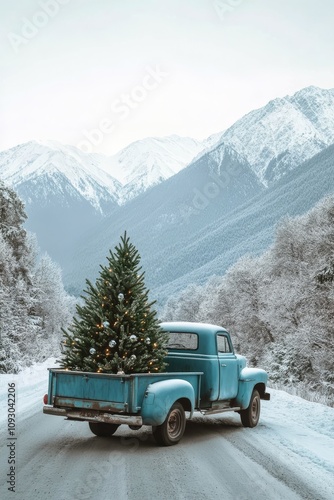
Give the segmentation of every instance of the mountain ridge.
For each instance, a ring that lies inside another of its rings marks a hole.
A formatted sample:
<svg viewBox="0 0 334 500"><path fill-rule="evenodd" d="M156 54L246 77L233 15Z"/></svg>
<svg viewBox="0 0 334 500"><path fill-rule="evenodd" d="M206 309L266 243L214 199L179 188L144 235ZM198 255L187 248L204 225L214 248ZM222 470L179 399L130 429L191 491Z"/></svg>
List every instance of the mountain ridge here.
<svg viewBox="0 0 334 500"><path fill-rule="evenodd" d="M78 276L79 268L83 268L88 279L93 279L110 246L120 237L122 227L127 229L129 235L140 251L142 258L142 266L146 271L147 283L153 298L158 300L158 306L162 306L168 297L181 290L191 283L204 283L210 277L216 274L223 274L237 259L246 254L254 255L264 251L272 242L275 227L282 217L304 213L323 197L334 192L334 171L332 167L334 156L334 144L333 144L285 175L275 184L266 190L258 183L258 189L247 194L228 210L221 205L226 193L211 199L207 205L190 216L188 222L184 220L177 233L177 226L181 224L176 215L175 197L170 201L175 209L174 213L167 212L166 206L154 217L141 212L140 204L147 205L150 198L156 202L150 204L153 213L158 205L168 181L170 191L176 177L185 176L189 167L159 186L132 201L133 206L128 217L120 207L114 215L113 221L107 219L85 240L91 242L89 252L82 245L75 266L64 275L67 283L74 283ZM76 281L76 293L84 287L84 277L82 272L81 282ZM207 179L210 180L210 162L207 161ZM193 193L192 187L186 182L189 192ZM196 164L199 170L203 159ZM158 228L158 223L162 218L164 222ZM203 185L202 177L198 180ZM148 231L142 230L147 225Z"/></svg>
<svg viewBox="0 0 334 500"><path fill-rule="evenodd" d="M184 246L193 232L206 226L208 220L214 221L222 215L227 214L246 200L261 192L264 188L255 175L247 161L229 146L220 145L172 177L140 195L123 206L119 207L92 232L85 234L79 246L80 250L76 256L76 262L66 267L64 271L67 283L77 281L77 291L83 286L84 278L80 269L84 269L88 278L93 279L96 262L102 262L111 245L116 243L125 228L136 242L137 248L147 254L159 254L163 248L163 253L160 263L153 259L156 266L152 273L156 276L166 256L165 248L170 256ZM168 280L174 272L173 268L168 274ZM80 285L77 279L81 272Z"/></svg>
<svg viewBox="0 0 334 500"><path fill-rule="evenodd" d="M175 135L164 137L151 137L133 142L118 153L109 158L107 162L106 168L108 172L112 172L123 185L123 189L120 194L120 204L123 204L134 198L146 190L166 180L177 173L190 163L197 154L204 149L204 145L200 141L187 137L182 137Z"/></svg>
<svg viewBox="0 0 334 500"><path fill-rule="evenodd" d="M27 228L36 233L43 249L62 265L68 266L68 254L82 244L82 234L92 234L92 228L97 227L108 233L108 226L120 227L134 221L147 238L164 230L170 236L165 246L178 252L183 244L186 249L188 236L200 230L204 231L222 216L226 216L245 201L245 196L250 198L276 185L288 174L334 141L334 89L326 90L311 86L283 98L274 99L264 106L247 114L225 131L214 134L204 141L174 135L163 138L149 138L134 142L112 157L83 153L73 146L65 146L53 141L32 141L0 153L0 177L18 192L25 203L28 216ZM148 221L148 228L137 217L137 211ZM178 229L174 235L172 230L177 224L182 224L184 235ZM152 204L146 211L140 206L145 203ZM152 210L158 214L156 219L150 219ZM177 241L170 248L170 241L177 236ZM48 228L52 219L52 231ZM238 179L238 170L243 174Z"/></svg>
<svg viewBox="0 0 334 500"><path fill-rule="evenodd" d="M271 100L267 105L252 111L241 118L225 131L220 140L226 144L230 144L248 160L259 179L267 186L275 182L289 170L294 168L334 142L334 89L322 89L313 85L300 90L292 95Z"/></svg>
<svg viewBox="0 0 334 500"><path fill-rule="evenodd" d="M42 178L46 175L51 178L55 175L59 180L59 175L72 185L78 196L85 198L95 210L102 212L100 200L102 199L113 204L117 203L118 196L117 191L122 187L118 181L98 166L95 155L79 155L74 147L55 144L52 146L36 141L30 141L0 153L0 175L3 180L19 191L21 186L28 181L36 185L38 178ZM42 204L47 203L48 192L45 197L39 199ZM59 185L59 194L61 198L62 190ZM97 188L100 196L96 195ZM29 200L24 201L29 205Z"/></svg>

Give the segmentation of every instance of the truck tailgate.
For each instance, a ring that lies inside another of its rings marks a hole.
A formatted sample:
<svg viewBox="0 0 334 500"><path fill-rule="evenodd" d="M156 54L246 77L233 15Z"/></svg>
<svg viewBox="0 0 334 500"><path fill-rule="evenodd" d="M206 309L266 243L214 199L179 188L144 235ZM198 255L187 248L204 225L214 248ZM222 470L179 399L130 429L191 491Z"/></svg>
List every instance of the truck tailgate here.
<svg viewBox="0 0 334 500"><path fill-rule="evenodd" d="M135 380L134 378L126 378L116 375L68 371L66 370L50 369L49 390L49 404L53 404L56 407L81 408L87 408L97 410L124 412L134 412L138 411L137 404L133 401Z"/></svg>

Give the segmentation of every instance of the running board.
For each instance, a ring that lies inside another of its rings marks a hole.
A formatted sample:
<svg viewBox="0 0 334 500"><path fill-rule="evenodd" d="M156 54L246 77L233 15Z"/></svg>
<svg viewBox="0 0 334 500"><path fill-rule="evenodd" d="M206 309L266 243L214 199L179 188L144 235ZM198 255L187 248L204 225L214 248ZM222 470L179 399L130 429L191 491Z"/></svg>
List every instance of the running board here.
<svg viewBox="0 0 334 500"><path fill-rule="evenodd" d="M240 411L241 409L241 407L224 407L220 408L217 408L204 410L200 410L200 412L204 415L208 415L226 412L231 411Z"/></svg>

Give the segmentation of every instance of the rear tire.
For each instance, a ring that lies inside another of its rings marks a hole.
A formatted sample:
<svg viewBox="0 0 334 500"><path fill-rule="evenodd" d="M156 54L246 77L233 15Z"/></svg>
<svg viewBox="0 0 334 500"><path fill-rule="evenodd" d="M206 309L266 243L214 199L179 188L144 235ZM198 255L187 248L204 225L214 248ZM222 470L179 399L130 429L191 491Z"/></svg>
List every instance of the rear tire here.
<svg viewBox="0 0 334 500"><path fill-rule="evenodd" d="M181 403L177 402L172 405L172 406L167 416L165 421L160 425L152 428L154 437L157 444L164 446L169 446L177 444L181 439L183 435L185 430L186 422L185 412L183 407Z"/></svg>
<svg viewBox="0 0 334 500"><path fill-rule="evenodd" d="M245 427L253 428L257 425L260 417L260 397L259 392L255 389L252 394L251 398L250 403L247 409L240 411L240 415L242 424Z"/></svg>
<svg viewBox="0 0 334 500"><path fill-rule="evenodd" d="M109 437L113 435L116 431L118 429L119 425L115 424L110 424L101 422L89 422L89 427L92 433L100 437Z"/></svg>

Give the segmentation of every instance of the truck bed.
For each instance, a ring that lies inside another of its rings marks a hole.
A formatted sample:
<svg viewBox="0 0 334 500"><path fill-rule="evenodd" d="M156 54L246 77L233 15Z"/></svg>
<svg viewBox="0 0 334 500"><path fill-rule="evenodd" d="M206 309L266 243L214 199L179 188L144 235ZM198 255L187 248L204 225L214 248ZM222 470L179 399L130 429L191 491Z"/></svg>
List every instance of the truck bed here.
<svg viewBox="0 0 334 500"><path fill-rule="evenodd" d="M140 411L147 387L155 382L172 379L178 379L187 381L192 385L197 396L196 406L199 407L201 372L180 372L150 373L122 375L73 371L49 368L49 382L48 405L58 408L96 410L105 412L136 415Z"/></svg>

